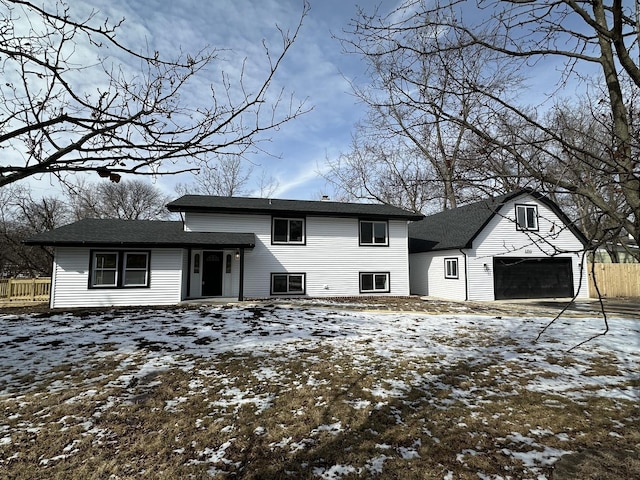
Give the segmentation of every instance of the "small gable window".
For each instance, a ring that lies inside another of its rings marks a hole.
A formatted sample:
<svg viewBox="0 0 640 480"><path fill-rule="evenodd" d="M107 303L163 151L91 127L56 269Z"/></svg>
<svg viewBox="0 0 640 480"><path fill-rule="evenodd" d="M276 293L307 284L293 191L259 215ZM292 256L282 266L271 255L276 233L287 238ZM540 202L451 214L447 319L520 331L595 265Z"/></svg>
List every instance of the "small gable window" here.
<svg viewBox="0 0 640 480"><path fill-rule="evenodd" d="M445 266L445 279L459 279L458 258L444 258Z"/></svg>
<svg viewBox="0 0 640 480"><path fill-rule="evenodd" d="M374 221L360 220L359 227L360 245L365 245L384 246L388 245L388 225L386 221Z"/></svg>
<svg viewBox="0 0 640 480"><path fill-rule="evenodd" d="M538 230L538 213L536 205L516 205L516 225L518 230Z"/></svg>
<svg viewBox="0 0 640 480"><path fill-rule="evenodd" d="M272 225L272 243L277 244L305 244L305 230L304 219L300 218L273 218Z"/></svg>

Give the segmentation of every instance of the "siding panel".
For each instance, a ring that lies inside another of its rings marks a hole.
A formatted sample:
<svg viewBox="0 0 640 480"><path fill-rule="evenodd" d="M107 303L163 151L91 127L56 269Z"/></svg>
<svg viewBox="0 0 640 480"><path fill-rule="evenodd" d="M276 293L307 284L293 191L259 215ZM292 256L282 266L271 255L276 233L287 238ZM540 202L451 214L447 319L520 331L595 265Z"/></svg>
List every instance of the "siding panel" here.
<svg viewBox="0 0 640 480"><path fill-rule="evenodd" d="M359 296L359 272L390 272L390 292L382 295L409 295L409 284L407 222L403 220L389 220L389 247L365 247L358 244L358 218L306 217L306 245L271 245L271 215L221 215L188 213L185 218L185 229L192 231L254 233L256 237L256 248L246 250L244 293L246 297L266 297L270 295L270 283L271 273L306 273L306 295L311 296Z"/></svg>
<svg viewBox="0 0 640 480"><path fill-rule="evenodd" d="M175 304L181 301L183 252L181 249L151 249L151 263L150 288L118 289L88 289L88 283L90 260L90 248L57 248L55 253L54 274L51 303L52 308L108 306L151 305L166 305Z"/></svg>
<svg viewBox="0 0 640 480"><path fill-rule="evenodd" d="M410 256L411 276L412 281L411 285L412 293L454 300L466 300L465 273L465 257L458 251L439 251L435 252L414 254ZM456 258L458 261L458 279L445 278L445 259Z"/></svg>

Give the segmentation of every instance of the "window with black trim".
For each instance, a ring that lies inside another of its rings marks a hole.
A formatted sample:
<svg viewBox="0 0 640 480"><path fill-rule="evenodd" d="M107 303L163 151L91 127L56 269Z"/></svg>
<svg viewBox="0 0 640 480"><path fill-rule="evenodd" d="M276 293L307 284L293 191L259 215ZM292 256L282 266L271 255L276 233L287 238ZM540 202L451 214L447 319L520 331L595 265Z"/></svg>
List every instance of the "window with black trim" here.
<svg viewBox="0 0 640 480"><path fill-rule="evenodd" d="M124 252L124 275L123 286L127 287L136 286L148 286L149 261L148 263L149 254L146 252Z"/></svg>
<svg viewBox="0 0 640 480"><path fill-rule="evenodd" d="M272 220L272 244L305 244L305 220L302 218L280 218L274 217Z"/></svg>
<svg viewBox="0 0 640 480"><path fill-rule="evenodd" d="M360 293L390 293L390 276L389 272L360 272Z"/></svg>
<svg viewBox="0 0 640 480"><path fill-rule="evenodd" d="M536 205L516 205L516 225L518 230L538 230L538 211Z"/></svg>
<svg viewBox="0 0 640 480"><path fill-rule="evenodd" d="M371 246L369 245L380 246L388 246L388 223L385 221L380 221L360 220L359 225L359 241L360 245Z"/></svg>
<svg viewBox="0 0 640 480"><path fill-rule="evenodd" d="M306 274L302 273L271 273L271 295L282 294L290 295L297 294L305 294L305 280Z"/></svg>
<svg viewBox="0 0 640 480"><path fill-rule="evenodd" d="M117 286L118 278L118 252L96 252L93 254L92 265L92 286L101 287L113 287Z"/></svg>
<svg viewBox="0 0 640 480"><path fill-rule="evenodd" d="M150 278L150 252L146 251L91 251L90 275L89 286L92 288L125 288L148 287Z"/></svg>
<svg viewBox="0 0 640 480"><path fill-rule="evenodd" d="M444 258L445 266L445 279L459 279L458 258Z"/></svg>

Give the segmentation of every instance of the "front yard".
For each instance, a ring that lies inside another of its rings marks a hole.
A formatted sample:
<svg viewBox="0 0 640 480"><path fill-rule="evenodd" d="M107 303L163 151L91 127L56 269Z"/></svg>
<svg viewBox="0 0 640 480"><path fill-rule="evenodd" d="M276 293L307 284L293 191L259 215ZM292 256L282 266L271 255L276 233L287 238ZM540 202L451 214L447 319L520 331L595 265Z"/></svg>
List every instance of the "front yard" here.
<svg viewBox="0 0 640 480"><path fill-rule="evenodd" d="M0 314L0 478L120 479L135 478L349 479L353 478L410 479L538 479L558 477L561 471L568 478L631 478L640 476L640 320L610 318L611 332L567 354L566 350L603 329L602 319L565 317L552 326L537 345L534 340L549 318L379 312L331 307L258 303L254 305L51 314ZM595 458L600 471L578 462Z"/></svg>

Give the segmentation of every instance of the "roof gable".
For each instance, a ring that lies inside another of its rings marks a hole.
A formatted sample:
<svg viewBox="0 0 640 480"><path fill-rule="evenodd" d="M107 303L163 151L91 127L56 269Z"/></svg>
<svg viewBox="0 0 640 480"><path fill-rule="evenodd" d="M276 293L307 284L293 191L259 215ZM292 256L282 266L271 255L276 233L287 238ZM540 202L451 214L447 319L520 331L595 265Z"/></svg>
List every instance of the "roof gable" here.
<svg viewBox="0 0 640 480"><path fill-rule="evenodd" d="M555 203L540 193L527 189L523 189L513 192L484 200L426 217L423 220L409 224L409 247L410 253L416 253L437 250L462 249L471 248L473 241L487 225L495 215L505 204L524 195L530 195L551 209L558 217L585 246L588 242L585 237Z"/></svg>
<svg viewBox="0 0 640 480"><path fill-rule="evenodd" d="M167 208L173 212L202 212L236 214L300 215L339 217L362 217L396 219L418 220L422 219L424 215L388 205L382 204L348 203L344 202L271 199L265 198L208 196L201 195L186 195L168 203Z"/></svg>

